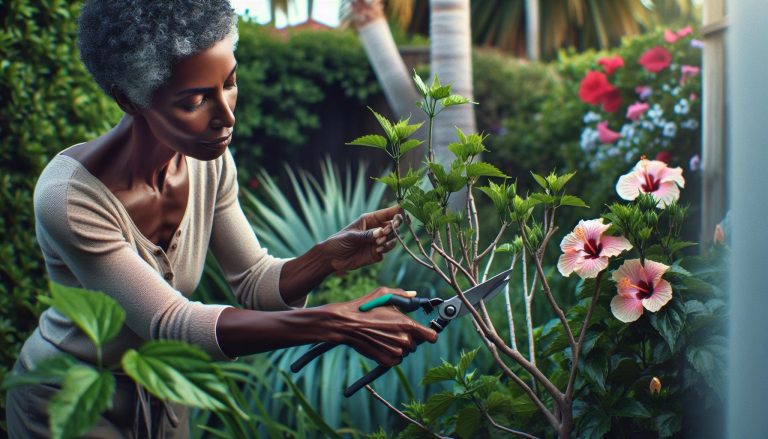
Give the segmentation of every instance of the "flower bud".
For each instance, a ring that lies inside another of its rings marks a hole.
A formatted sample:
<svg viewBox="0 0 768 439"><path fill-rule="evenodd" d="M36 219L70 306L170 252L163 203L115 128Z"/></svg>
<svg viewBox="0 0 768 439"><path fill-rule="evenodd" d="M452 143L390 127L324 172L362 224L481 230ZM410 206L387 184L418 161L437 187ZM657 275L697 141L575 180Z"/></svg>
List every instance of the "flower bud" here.
<svg viewBox="0 0 768 439"><path fill-rule="evenodd" d="M650 382L649 387L650 393L653 395L657 395L660 393L662 386L660 379L656 377L653 377Z"/></svg>
<svg viewBox="0 0 768 439"><path fill-rule="evenodd" d="M713 239L713 242L717 244L723 244L725 241L725 236L724 231L721 225L717 224L715 228Z"/></svg>

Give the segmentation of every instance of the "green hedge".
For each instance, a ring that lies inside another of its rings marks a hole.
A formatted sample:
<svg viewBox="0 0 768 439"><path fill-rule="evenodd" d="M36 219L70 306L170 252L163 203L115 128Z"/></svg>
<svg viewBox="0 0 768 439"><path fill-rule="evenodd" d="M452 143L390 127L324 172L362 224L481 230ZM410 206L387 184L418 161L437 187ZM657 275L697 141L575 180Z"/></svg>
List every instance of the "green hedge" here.
<svg viewBox="0 0 768 439"><path fill-rule="evenodd" d="M47 277L34 232L32 197L36 180L49 158L64 147L89 139L109 128L119 117L119 111L92 81L79 61L75 40L79 2L16 0L2 2L2 28L0 32L0 141L0 229L5 234L0 244L0 308L3 312L0 322L0 378L11 367L25 338L36 325L38 316L42 308L34 297L47 289Z"/></svg>

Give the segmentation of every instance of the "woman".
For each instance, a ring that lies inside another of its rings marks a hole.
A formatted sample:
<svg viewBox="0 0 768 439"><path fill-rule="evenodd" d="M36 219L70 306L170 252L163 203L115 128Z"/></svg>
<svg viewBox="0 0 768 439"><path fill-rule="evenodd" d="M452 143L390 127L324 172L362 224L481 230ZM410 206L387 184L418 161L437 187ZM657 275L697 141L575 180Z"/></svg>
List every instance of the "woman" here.
<svg viewBox="0 0 768 439"><path fill-rule="evenodd" d="M379 261L394 245L397 207L370 213L294 260L274 259L261 249L238 203L235 164L227 148L232 138L237 90L237 63L233 53L237 39L236 16L227 0L92 0L85 3L80 20L79 44L83 61L97 83L114 98L126 115L111 131L96 139L70 147L53 158L40 177L35 192L36 233L52 281L108 293L126 310L126 321L118 338L102 349L105 363L117 363L124 351L151 339L177 339L198 345L217 360L321 341L346 344L381 364L394 365L419 342L437 340L435 331L422 327L389 306L361 314L359 304L386 293L409 294L403 291L381 288L355 301L302 310L306 294L332 272L341 272ZM147 400L142 390L124 382L118 388L114 404L91 433L90 437L183 437L187 435L186 409L156 404L152 416L143 415ZM14 370L24 372L44 360L64 352L86 362L96 363L95 350L85 335L54 309L43 312L39 326L25 344ZM7 408L8 428L12 437L48 437L45 405L58 388L41 384L9 391ZM205 256L210 248L244 309L188 301L201 276Z"/></svg>

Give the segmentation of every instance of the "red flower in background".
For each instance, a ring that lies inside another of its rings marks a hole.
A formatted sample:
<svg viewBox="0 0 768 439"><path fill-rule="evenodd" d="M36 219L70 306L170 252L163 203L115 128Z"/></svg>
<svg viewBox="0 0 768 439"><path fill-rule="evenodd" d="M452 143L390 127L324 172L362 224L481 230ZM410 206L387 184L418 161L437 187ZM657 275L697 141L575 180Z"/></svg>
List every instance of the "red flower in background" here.
<svg viewBox="0 0 768 439"><path fill-rule="evenodd" d="M602 58L598 60L598 64L605 70L606 74L610 75L614 73L618 69L624 66L624 61L622 57L618 55L611 57Z"/></svg>
<svg viewBox="0 0 768 439"><path fill-rule="evenodd" d="M642 54L638 62L643 67L650 72L657 73L666 68L672 63L672 56L668 50L661 46L657 46L647 50L647 51Z"/></svg>
<svg viewBox="0 0 768 439"><path fill-rule="evenodd" d="M579 96L582 101L594 105L603 104L603 111L614 112L621 106L621 101L620 90L611 84L604 73L595 71L588 71L580 86L579 92Z"/></svg>
<svg viewBox="0 0 768 439"><path fill-rule="evenodd" d="M672 154L668 151L660 151L656 156L655 160L663 162L669 165L671 163L672 157L673 159Z"/></svg>

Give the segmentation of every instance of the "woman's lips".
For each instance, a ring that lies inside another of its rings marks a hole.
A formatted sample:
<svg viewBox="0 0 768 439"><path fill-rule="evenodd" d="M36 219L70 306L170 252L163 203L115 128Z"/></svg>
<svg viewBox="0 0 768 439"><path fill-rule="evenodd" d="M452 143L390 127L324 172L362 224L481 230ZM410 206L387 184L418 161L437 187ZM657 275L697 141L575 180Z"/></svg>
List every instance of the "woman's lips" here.
<svg viewBox="0 0 768 439"><path fill-rule="evenodd" d="M221 138L208 141L201 141L200 143L208 147L218 148L222 148L226 147L229 143L233 134L230 131L230 134L226 136Z"/></svg>

